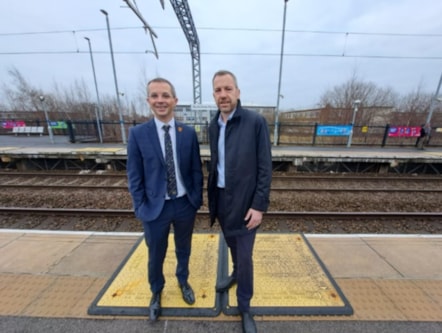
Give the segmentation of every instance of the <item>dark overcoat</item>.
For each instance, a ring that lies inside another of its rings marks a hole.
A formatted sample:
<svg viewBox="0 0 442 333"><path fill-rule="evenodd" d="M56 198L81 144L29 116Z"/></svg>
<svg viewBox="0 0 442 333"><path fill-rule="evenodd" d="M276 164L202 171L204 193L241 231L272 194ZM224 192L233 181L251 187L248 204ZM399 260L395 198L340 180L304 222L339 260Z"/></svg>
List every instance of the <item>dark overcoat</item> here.
<svg viewBox="0 0 442 333"><path fill-rule="evenodd" d="M268 210L272 171L271 145L267 123L264 117L256 112L242 108L239 100L234 116L226 123L225 140L225 187L224 191L227 208L224 232L226 236L242 235L248 232L246 226L245 215L250 208L264 212ZM208 196L211 225L213 225L217 217L217 174L219 129L218 120L220 113L218 109L217 115L211 120L209 127L209 138L211 159L209 168L208 187Z"/></svg>

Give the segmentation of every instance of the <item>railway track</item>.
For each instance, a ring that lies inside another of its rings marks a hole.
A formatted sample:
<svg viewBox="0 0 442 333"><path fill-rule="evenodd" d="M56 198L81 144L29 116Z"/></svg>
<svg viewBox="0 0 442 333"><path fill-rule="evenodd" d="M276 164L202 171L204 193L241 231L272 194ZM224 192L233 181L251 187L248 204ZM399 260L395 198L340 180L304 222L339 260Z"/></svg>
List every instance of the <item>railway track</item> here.
<svg viewBox="0 0 442 333"><path fill-rule="evenodd" d="M280 180L285 181L298 180L296 181L311 180L324 180L347 181L375 181L380 182L396 180L397 181L406 182L419 180L428 181L438 181L442 183L442 176L438 175L431 176L425 175L417 175L413 176L405 175L389 175L384 176L377 174L370 175L364 174L310 174L284 174L274 173L273 180L279 181ZM126 172L111 173L113 172L79 172L30 172L0 171L0 183L3 183L4 179L12 180L15 178L34 178L38 177L42 179L81 178L86 179L100 179L127 180Z"/></svg>
<svg viewBox="0 0 442 333"><path fill-rule="evenodd" d="M442 212L357 212L309 211L272 211L265 213L268 218L283 218L288 219L304 217L327 218L340 218L338 219L355 218L362 219L383 218L442 218ZM47 216L52 215L96 217L134 217L133 210L119 209L84 209L62 208L37 208L15 207L0 207L0 214L39 215L43 215ZM209 217L209 211L197 211L197 216L204 217Z"/></svg>
<svg viewBox="0 0 442 333"><path fill-rule="evenodd" d="M303 192L409 192L410 189L402 189L375 187L377 188L359 188L345 187L335 188L313 187L276 187L272 186L271 191L276 192L288 192L292 191ZM42 185L30 184L28 185L22 184L0 185L1 188L22 189L60 189L83 190L127 190L127 186L114 186L92 185ZM442 188L433 189L423 188L414 188L413 193L442 193Z"/></svg>
<svg viewBox="0 0 442 333"><path fill-rule="evenodd" d="M275 174L273 178L270 208L262 227L263 231L281 231L288 230L318 233L433 233L442 233L442 215L441 208L442 176L393 176L337 175L295 175ZM84 174L60 172L55 173L39 172L0 172L0 217L0 228L109 231L141 231L140 223L134 217L125 173ZM208 208L203 206L197 215L196 230L208 230Z"/></svg>
<svg viewBox="0 0 442 333"><path fill-rule="evenodd" d="M355 192L407 192L411 190L414 192L423 192L438 193L442 192L442 177L399 177L330 175L328 176L307 176L303 175L291 176L279 176L277 175L273 177L271 190L275 192L293 191L340 192L338 191ZM61 189L84 190L127 190L127 180L125 174L105 174L41 173L34 173L4 172L0 174L0 188L15 189ZM327 186L319 186L314 183L319 182L326 182Z"/></svg>
<svg viewBox="0 0 442 333"><path fill-rule="evenodd" d="M442 226L440 222L442 217L442 212L437 213L431 212L316 212L304 212L272 211L266 214L261 229L265 232L277 232L290 231L316 233L389 233L393 234L402 233L437 234L442 233ZM142 232L141 223L134 216L132 210L116 209L72 209L50 208L0 207L0 218L8 221L2 224L2 228L23 229L85 231L107 231L130 232ZM215 229L219 230L219 227L209 228L208 211L198 211L194 231L201 232Z"/></svg>

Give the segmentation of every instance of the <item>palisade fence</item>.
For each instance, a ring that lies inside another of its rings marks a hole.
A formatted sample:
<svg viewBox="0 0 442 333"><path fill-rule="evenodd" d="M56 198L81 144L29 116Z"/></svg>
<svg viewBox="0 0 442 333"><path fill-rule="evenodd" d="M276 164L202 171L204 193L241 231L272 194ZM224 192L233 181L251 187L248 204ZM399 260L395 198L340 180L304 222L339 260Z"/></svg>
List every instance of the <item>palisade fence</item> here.
<svg viewBox="0 0 442 333"><path fill-rule="evenodd" d="M317 126L322 125L329 125L331 124L301 124L299 125L291 123L292 124L280 124L278 145L296 145L305 146L309 145L318 146L347 146L349 135L330 136L317 134ZM399 147L397 146L410 147L415 146L417 140L417 136L389 136L390 129L396 125L385 124L384 126L362 126L354 125L351 142L351 146L364 146ZM433 146L442 146L442 133L433 128L430 143ZM270 125L272 143L273 137L274 125ZM397 126L404 128L409 126ZM331 125L338 127L342 125Z"/></svg>
<svg viewBox="0 0 442 333"><path fill-rule="evenodd" d="M333 135L329 136L325 135L317 135L317 127L320 125L341 126L339 125L311 123L313 124L297 124L292 122L288 124L280 123L278 132L279 134L278 145L283 146L346 146L348 142L348 135ZM352 135L351 146L356 146L361 147L365 146L398 147L412 147L416 144L417 137L405 136L389 136L389 131L391 127L398 126L402 124L386 124L383 126L354 126ZM51 122L51 124L57 123L57 126L51 126L53 131L53 136L67 136L71 143L99 142L98 122L92 120L84 121L77 121L63 121ZM122 143L120 122L116 120L112 121L104 121L100 123L104 143ZM208 123L195 123L188 124L194 127L198 135L199 142L204 145L208 143ZM429 147L442 147L442 128L433 125ZM46 122L42 121L31 121L26 121L26 126L44 126L45 130L44 135L48 135L47 126ZM130 128L140 123L133 120L133 122L124 122L125 132L128 135ZM2 127L0 130L0 135L14 135L11 128L6 128ZM274 143L274 124L269 123L270 140ZM420 125L416 123L415 127Z"/></svg>

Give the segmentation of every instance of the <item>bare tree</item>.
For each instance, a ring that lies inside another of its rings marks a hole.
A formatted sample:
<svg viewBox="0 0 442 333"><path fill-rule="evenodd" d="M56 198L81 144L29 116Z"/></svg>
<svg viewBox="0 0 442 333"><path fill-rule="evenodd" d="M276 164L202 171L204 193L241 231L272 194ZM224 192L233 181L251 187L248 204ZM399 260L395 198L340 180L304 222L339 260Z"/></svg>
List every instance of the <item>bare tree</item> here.
<svg viewBox="0 0 442 333"><path fill-rule="evenodd" d="M326 112L322 113L320 122L325 123L352 123L354 104L356 100L360 100L359 111L356 115L355 122L357 124L371 125L378 122L377 120L382 118L384 114L392 111L398 100L398 94L394 92L391 88L382 88L371 82L364 81L358 78L355 70L349 80L340 85L338 85L327 91L320 97L320 103Z"/></svg>
<svg viewBox="0 0 442 333"><path fill-rule="evenodd" d="M428 113L432 97L431 94L423 93L419 84L415 91L411 92L404 96L399 100L397 109L397 113L392 114L391 122L400 122L405 125L419 125L423 124Z"/></svg>
<svg viewBox="0 0 442 333"><path fill-rule="evenodd" d="M8 74L11 79L11 84L3 83L2 86L2 93L6 101L6 106L9 110L14 111L31 111L40 110L41 108L38 104L39 96L42 95L42 91L32 86L24 77L17 68L13 67L8 70Z"/></svg>
<svg viewBox="0 0 442 333"><path fill-rule="evenodd" d="M56 110L59 116L63 117L65 119L81 119L90 120L95 119L95 103L92 98L89 90L84 81L85 80L75 80L73 85L69 87L62 87L56 83L54 86L55 95L54 102L54 111Z"/></svg>
<svg viewBox="0 0 442 333"><path fill-rule="evenodd" d="M379 87L373 83L364 81L358 78L356 72L354 72L348 81L340 85L336 86L322 94L320 98L320 105L336 108L351 109L355 100L360 100L362 105L365 107L378 106L391 106L396 104L398 96L391 88L383 88Z"/></svg>

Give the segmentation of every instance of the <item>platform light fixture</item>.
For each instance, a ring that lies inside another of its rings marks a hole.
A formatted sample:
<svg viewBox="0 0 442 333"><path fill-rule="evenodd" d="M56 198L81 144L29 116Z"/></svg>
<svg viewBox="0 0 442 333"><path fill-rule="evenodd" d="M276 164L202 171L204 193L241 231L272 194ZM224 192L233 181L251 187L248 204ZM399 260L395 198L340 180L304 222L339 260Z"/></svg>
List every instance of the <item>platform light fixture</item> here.
<svg viewBox="0 0 442 333"><path fill-rule="evenodd" d="M100 11L105 15L106 19L107 29L110 48L111 57L113 70L114 80L116 92L117 102L118 106L119 120L121 128L121 132L122 140L123 144L126 144L126 137L124 123L120 98L118 86L117 76L116 73L114 57L112 43L108 14L105 10L101 9Z"/></svg>
<svg viewBox="0 0 442 333"><path fill-rule="evenodd" d="M54 144L54 141L52 129L49 118L45 102L45 96L41 95L39 97L40 103L41 101L42 107L44 112L47 125L49 137L52 144Z"/></svg>
<svg viewBox="0 0 442 333"><path fill-rule="evenodd" d="M99 95L97 82L93 57L91 43L90 39L88 37L84 37L85 40L87 40L89 48L90 57L91 59L92 69L95 87L97 100L95 111L96 120L100 143L103 143L103 137L101 127L101 118L99 115L101 114L100 110L101 110Z"/></svg>
<svg viewBox="0 0 442 333"><path fill-rule="evenodd" d="M352 138L354 130L354 126L355 122L356 114L358 111L359 106L361 102L359 99L353 102L353 112L351 126L350 134L349 134L347 143L347 147L350 147L352 142Z"/></svg>
<svg viewBox="0 0 442 333"><path fill-rule="evenodd" d="M440 89L442 84L442 74L441 74L436 91L433 98L431 99L428 116L427 115L426 123L431 123L432 114L433 114L435 107L436 101L442 101L442 96L439 96Z"/></svg>
<svg viewBox="0 0 442 333"><path fill-rule="evenodd" d="M280 100L282 96L280 90L281 92L281 86L282 72L283 62L284 48L285 34L286 16L287 2L290 0L284 0L283 24L282 33L281 49L280 56L279 80L278 81L277 102L275 112L274 134L274 138L273 142L274 146L278 146L279 128L279 110Z"/></svg>

